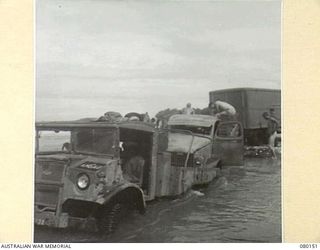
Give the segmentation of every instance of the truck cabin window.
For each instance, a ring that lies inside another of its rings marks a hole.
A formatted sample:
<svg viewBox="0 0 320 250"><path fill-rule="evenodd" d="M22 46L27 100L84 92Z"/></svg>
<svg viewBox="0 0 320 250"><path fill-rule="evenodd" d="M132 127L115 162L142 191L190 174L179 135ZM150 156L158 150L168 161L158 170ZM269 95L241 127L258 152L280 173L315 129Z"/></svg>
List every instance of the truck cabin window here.
<svg viewBox="0 0 320 250"><path fill-rule="evenodd" d="M39 152L70 152L71 150L71 131L66 131L54 130L56 131L50 130L45 131L41 129L38 133L37 139L38 143L38 148Z"/></svg>
<svg viewBox="0 0 320 250"><path fill-rule="evenodd" d="M229 123L225 124L220 124L220 125L217 130L216 134L218 137L231 138L239 137L241 136L241 132L239 124L235 123Z"/></svg>
<svg viewBox="0 0 320 250"><path fill-rule="evenodd" d="M115 134L113 129L83 129L75 131L74 138L74 151L77 152L82 153L105 154L111 155L114 154L115 144L114 146L115 140Z"/></svg>
<svg viewBox="0 0 320 250"><path fill-rule="evenodd" d="M200 126L181 125L171 125L170 128L173 129L186 130L191 132L195 134L209 135L211 134L212 126L208 127Z"/></svg>

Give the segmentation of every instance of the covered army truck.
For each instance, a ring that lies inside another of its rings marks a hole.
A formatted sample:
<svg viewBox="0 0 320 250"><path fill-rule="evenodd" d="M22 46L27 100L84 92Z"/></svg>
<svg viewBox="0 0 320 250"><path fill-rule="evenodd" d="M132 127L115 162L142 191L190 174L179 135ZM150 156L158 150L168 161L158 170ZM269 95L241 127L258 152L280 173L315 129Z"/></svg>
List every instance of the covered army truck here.
<svg viewBox="0 0 320 250"><path fill-rule="evenodd" d="M227 102L234 106L237 112L238 117L236 118L243 124L244 130L245 145L254 146L264 144L266 144L268 140L267 131L267 121L263 118L262 113L271 111L269 109L274 109L275 118L281 121L281 91L278 89L247 88L246 88L235 88L231 89L227 89L212 91L209 94L209 101L214 102L218 100Z"/></svg>
<svg viewBox="0 0 320 250"><path fill-rule="evenodd" d="M181 195L197 185L206 185L219 175L220 169L226 164L241 165L242 161L242 129L239 123L222 123L214 117L206 116L199 117L195 116L186 117L182 115L170 120L171 128L165 130L154 128L154 124L138 121L121 121L117 122L101 121L88 121L84 120L67 122L36 122L35 186L34 217L35 224L61 228L78 225L85 226L89 224L94 225L96 229L104 233L110 233L114 231L119 221L128 210L137 210L143 213L146 208L146 202L160 197ZM187 124L191 126L182 127Z"/></svg>

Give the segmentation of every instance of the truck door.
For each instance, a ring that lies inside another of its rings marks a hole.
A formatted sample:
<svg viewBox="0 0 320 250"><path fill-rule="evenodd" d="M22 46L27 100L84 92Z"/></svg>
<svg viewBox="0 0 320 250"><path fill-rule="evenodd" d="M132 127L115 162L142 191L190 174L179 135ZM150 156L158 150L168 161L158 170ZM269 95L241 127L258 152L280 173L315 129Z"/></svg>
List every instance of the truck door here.
<svg viewBox="0 0 320 250"><path fill-rule="evenodd" d="M243 129L240 123L236 121L227 121L225 122L220 122L217 127L214 134L213 143L213 154L219 158L220 158L222 162L222 166L243 166Z"/></svg>

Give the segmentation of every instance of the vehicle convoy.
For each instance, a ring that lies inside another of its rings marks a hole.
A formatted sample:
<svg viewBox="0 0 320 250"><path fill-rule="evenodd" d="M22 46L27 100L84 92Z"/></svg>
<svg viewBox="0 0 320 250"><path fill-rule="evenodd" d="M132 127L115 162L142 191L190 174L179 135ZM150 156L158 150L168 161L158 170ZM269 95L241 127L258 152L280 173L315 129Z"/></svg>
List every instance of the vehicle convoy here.
<svg viewBox="0 0 320 250"><path fill-rule="evenodd" d="M72 226L86 227L94 224L96 229L104 233L110 233L114 231L120 219L128 209L137 210L143 213L146 208L146 202L163 197L177 196L183 194L194 186L208 184L219 175L220 169L227 166L243 165L243 141L242 128L240 122L221 122L216 117L201 115L174 115L169 121L169 129L155 129L153 124L139 121L122 121L118 122L82 120L66 122L36 122L35 186L35 201L34 218L35 224L61 228Z"/></svg>
<svg viewBox="0 0 320 250"><path fill-rule="evenodd" d="M238 115L238 120L243 124L244 130L244 136L245 144L251 146L255 146L265 144L267 144L268 140L267 131L267 121L263 118L262 114L269 111L271 108L274 109L274 112L277 119L281 120L281 91L277 89L243 88L236 88L232 89L226 89L209 92L209 101L213 102L218 100L227 102L236 108ZM278 132L281 133L280 129Z"/></svg>

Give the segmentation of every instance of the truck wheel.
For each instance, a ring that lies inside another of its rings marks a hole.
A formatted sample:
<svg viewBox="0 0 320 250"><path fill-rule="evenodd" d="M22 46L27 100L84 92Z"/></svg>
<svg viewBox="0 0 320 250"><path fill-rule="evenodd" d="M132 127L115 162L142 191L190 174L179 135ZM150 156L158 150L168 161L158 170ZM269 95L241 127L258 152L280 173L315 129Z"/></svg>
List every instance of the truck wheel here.
<svg viewBox="0 0 320 250"><path fill-rule="evenodd" d="M101 217L98 222L98 228L101 233L105 235L107 235L111 234L115 232L119 223L121 219L124 214L125 208L124 204L117 202L115 202L110 205L110 207L106 208L102 211Z"/></svg>

